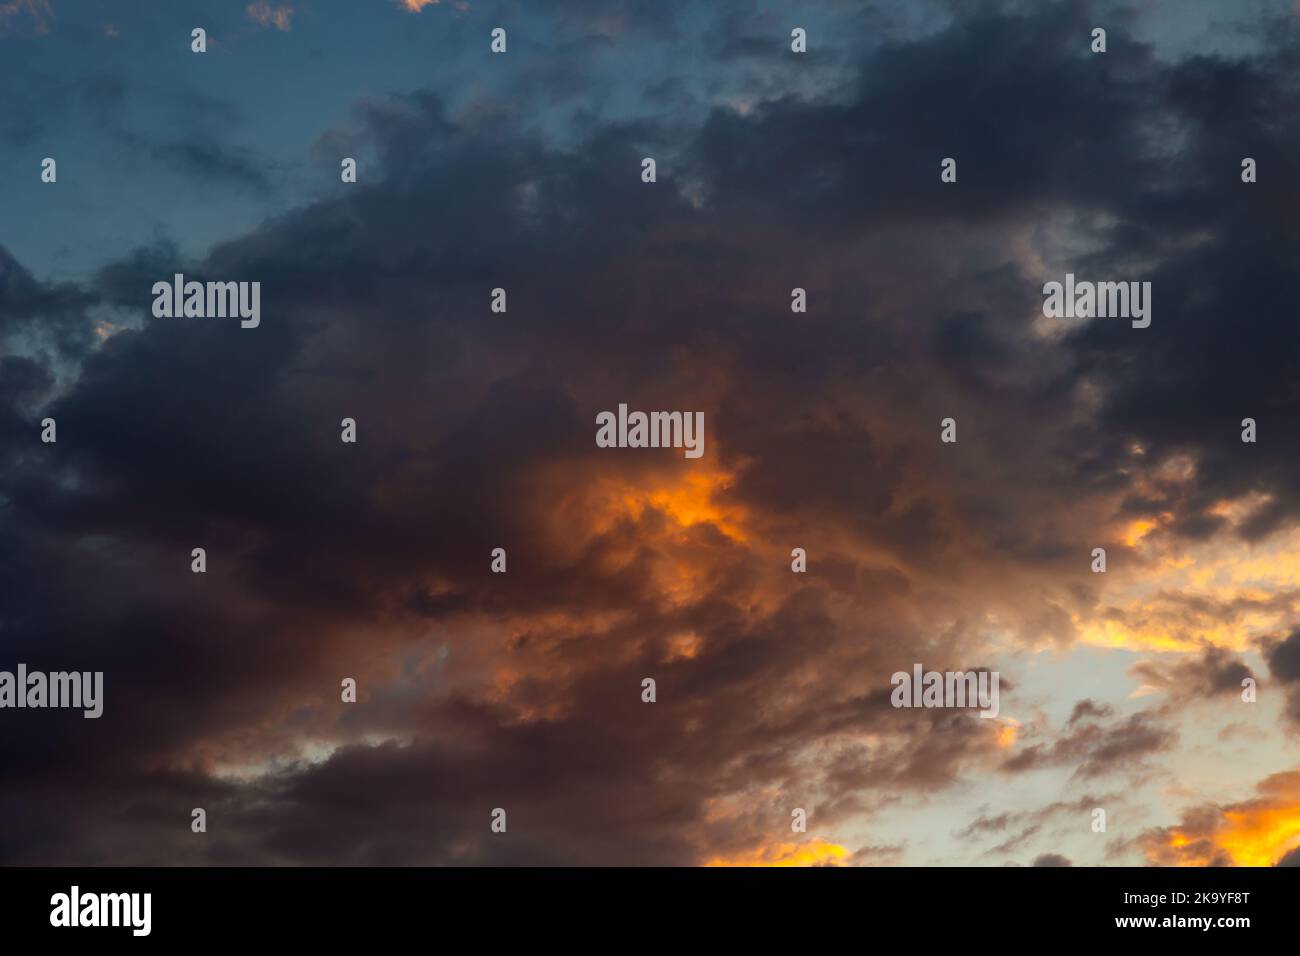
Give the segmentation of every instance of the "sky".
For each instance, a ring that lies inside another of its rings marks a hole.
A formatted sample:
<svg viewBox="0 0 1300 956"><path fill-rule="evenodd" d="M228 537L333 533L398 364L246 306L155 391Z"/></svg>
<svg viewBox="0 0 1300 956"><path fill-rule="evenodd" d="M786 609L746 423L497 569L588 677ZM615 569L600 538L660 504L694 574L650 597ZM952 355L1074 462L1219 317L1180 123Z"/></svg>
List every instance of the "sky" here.
<svg viewBox="0 0 1300 956"><path fill-rule="evenodd" d="M1291 311L1300 297L1300 18L1292 2L708 2L380 0L229 3L0 0L0 669L103 671L103 713L0 708L0 863L78 865L730 865L949 866L1283 865L1300 863L1300 359ZM892 706L892 674L917 666L1000 674L999 714ZM1043 284L1065 277L1151 283L1151 322L1045 317ZM261 321L154 316L152 286L174 276L261 283ZM706 450L599 447L596 416L618 408L702 412Z"/></svg>

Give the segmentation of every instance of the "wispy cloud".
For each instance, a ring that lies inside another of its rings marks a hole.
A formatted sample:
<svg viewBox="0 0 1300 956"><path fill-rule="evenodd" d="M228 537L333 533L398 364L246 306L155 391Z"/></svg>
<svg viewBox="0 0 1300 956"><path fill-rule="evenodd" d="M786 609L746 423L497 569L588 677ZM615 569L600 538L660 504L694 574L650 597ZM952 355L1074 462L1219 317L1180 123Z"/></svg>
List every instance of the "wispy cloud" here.
<svg viewBox="0 0 1300 956"><path fill-rule="evenodd" d="M247 5L248 17L263 28L273 27L282 31L287 32L291 29L294 10L289 4L273 6L264 0Z"/></svg>
<svg viewBox="0 0 1300 956"><path fill-rule="evenodd" d="M8 0L0 5L0 36L4 35L16 24L29 21L32 29L37 35L48 33L54 17L53 10L48 0Z"/></svg>

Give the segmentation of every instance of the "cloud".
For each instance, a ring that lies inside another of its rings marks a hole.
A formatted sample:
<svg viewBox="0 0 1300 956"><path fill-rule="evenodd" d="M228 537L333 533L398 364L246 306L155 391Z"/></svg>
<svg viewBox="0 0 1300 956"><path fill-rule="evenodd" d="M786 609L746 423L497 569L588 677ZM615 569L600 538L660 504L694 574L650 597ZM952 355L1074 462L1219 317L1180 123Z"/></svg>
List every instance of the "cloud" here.
<svg viewBox="0 0 1300 956"><path fill-rule="evenodd" d="M1253 677L1251 670L1239 657L1224 649L1207 644L1200 657L1181 656L1170 662L1151 660L1140 661L1130 669L1130 674L1142 682L1142 690L1164 693L1176 699L1208 698L1241 693L1244 679Z"/></svg>
<svg viewBox="0 0 1300 956"><path fill-rule="evenodd" d="M1066 726L1072 726L1081 721L1090 720L1096 720L1108 718L1113 715L1113 709L1107 705L1100 704L1090 698L1078 701L1072 710Z"/></svg>
<svg viewBox="0 0 1300 956"><path fill-rule="evenodd" d="M1284 639L1270 641L1266 647L1266 657L1272 676L1284 684L1300 683L1300 631L1294 631Z"/></svg>
<svg viewBox="0 0 1300 956"><path fill-rule="evenodd" d="M716 858L707 862L709 866L777 867L838 865L850 855L844 847L813 839L800 844L786 843L761 847L741 856L728 859Z"/></svg>
<svg viewBox="0 0 1300 956"><path fill-rule="evenodd" d="M0 3L0 38L14 30L16 26L20 29L29 29L37 36L49 33L55 16L49 0L6 0Z"/></svg>
<svg viewBox="0 0 1300 956"><path fill-rule="evenodd" d="M1120 793L1088 794L1074 799L1060 800L1033 809L1003 811L992 815L983 812L954 836L959 840L976 844L983 840L994 839L1000 841L982 852L983 856L1013 852L1034 841L1040 833L1057 837L1063 832L1067 833L1077 828L1080 820L1090 819L1094 809L1103 806L1112 806L1124 799ZM1014 831L1010 837L1001 838L1007 831ZM1047 854L1049 860L1057 854Z"/></svg>
<svg viewBox="0 0 1300 956"><path fill-rule="evenodd" d="M6 862L473 864L770 864L904 861L910 847L888 830L889 815L1001 772L1140 777L1173 757L1180 689L1218 693L1243 671L1237 652L1295 610L1288 566L1291 460L1280 442L1245 451L1184 361L1285 423L1292 412L1285 315L1296 261L1271 176L1246 205L1207 178L1225 164L1201 92L1279 164L1291 145L1287 50L1271 47L1242 63L1166 61L1136 43L1120 65L1087 61L1065 7L972 16L860 57L842 89L762 97L744 112L718 105L695 120L605 116L582 123L578 143L474 101L454 107L432 90L364 99L321 143L364 142L375 154L363 181L284 212L190 262L166 241L122 252L84 284L43 282L11 256L0 261L0 330L27 349L3 355L0 568L6 647L34 665L105 669L109 698L94 729L27 712L0 724L0 813L25 822L0 839ZM1089 641L1136 647L1147 633L1177 655L1136 664L1133 674L1170 694L1163 708L1122 714L1099 694L1078 702L1063 726L891 708L889 674L913 664L963 671L1009 651L1003 705L1030 706L1035 678L1016 653ZM1074 260L1092 271L1155 278L1159 307L1150 335L1112 327L1041 329L1041 280ZM594 415L618 404L704 412L707 459L595 448ZM263 325L152 319L148 287L172 274L262 281ZM271 186L256 156L144 126L137 141L195 182ZM1050 822L1078 806L983 810L959 836L1038 860L1055 853ZM199 805L224 822L209 842L190 841L184 815ZM794 799L816 808L817 837L792 841L788 814ZM961 143L961 189L941 189L935 158ZM1250 337L1221 319L1249 280ZM590 89L590 61L564 62L564 89ZM46 413L59 420L59 443L40 447L31 425ZM1087 573L1094 540L1113 548L1106 576ZM649 148L664 160L653 188L636 175ZM1187 142L1175 157L1150 132L1169 125ZM130 318L100 342L96 308ZM957 414L957 450L937 442L938 421ZM489 832L492 808L508 810L508 840ZM795 284L809 291L810 313L788 311ZM1210 370L1181 336L1229 361ZM359 422L356 447L338 441L342 417ZM791 573L791 548L808 549L809 573ZM341 678L358 680L359 703L339 701ZM208 573L189 573L194 546L208 549ZM509 290L507 313L487 309L494 287ZM509 551L507 574L489 570L495 547ZM657 680L657 702L640 701L645 677ZM1205 575L1189 596L1178 575Z"/></svg>
<svg viewBox="0 0 1300 956"><path fill-rule="evenodd" d="M852 862L856 865L862 866L885 865L896 865L903 860L906 850L906 843L895 844L871 844L860 847L852 854Z"/></svg>
<svg viewBox="0 0 1300 956"><path fill-rule="evenodd" d="M156 161L173 169L188 180L200 183L218 184L250 190L256 194L265 195L271 191L271 179L263 163L247 151L232 148L212 140L187 140L153 144L148 150Z"/></svg>
<svg viewBox="0 0 1300 956"><path fill-rule="evenodd" d="M1165 721L1159 711L1139 711L1124 718L1111 721L1109 725L1092 718L1071 720L1066 731L1058 735L1049 743L1034 743L1020 749L1002 763L1002 770L1009 772L1021 772L1062 765L1072 766L1076 777L1087 778L1123 771L1140 770L1148 765L1149 759L1172 748L1178 739L1177 731Z"/></svg>
<svg viewBox="0 0 1300 956"><path fill-rule="evenodd" d="M39 280L18 262L7 249L0 247L0 346L8 355L23 354L52 369L82 357L94 343L87 311L99 301L96 294L73 283L46 283Z"/></svg>
<svg viewBox="0 0 1300 956"><path fill-rule="evenodd" d="M287 4L273 5L263 0L250 4L245 8L248 18L263 28L273 27L283 32L290 32L292 25L292 20L295 12L293 7Z"/></svg>
<svg viewBox="0 0 1300 956"><path fill-rule="evenodd" d="M1300 631L1292 631L1285 639L1267 638L1261 643L1272 676L1279 682L1286 692L1287 706L1286 713L1294 725L1300 725Z"/></svg>
<svg viewBox="0 0 1300 956"><path fill-rule="evenodd" d="M1257 797L1223 806L1210 804L1193 807L1183 812L1180 824L1147 830L1135 841L1150 862L1158 865L1247 866L1291 865L1300 842L1300 771L1288 771L1270 776L1255 786Z"/></svg>

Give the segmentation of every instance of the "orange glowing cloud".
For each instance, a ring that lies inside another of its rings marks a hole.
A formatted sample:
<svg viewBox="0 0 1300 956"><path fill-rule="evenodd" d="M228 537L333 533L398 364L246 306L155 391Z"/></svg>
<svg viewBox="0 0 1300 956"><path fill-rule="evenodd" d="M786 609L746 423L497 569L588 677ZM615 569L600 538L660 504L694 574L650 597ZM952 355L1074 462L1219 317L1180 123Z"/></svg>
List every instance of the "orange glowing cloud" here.
<svg viewBox="0 0 1300 956"><path fill-rule="evenodd" d="M838 865L849 857L849 851L842 846L817 839L800 844L786 843L759 847L749 852L728 858L714 857L706 865L710 867L798 867L828 865Z"/></svg>
<svg viewBox="0 0 1300 956"><path fill-rule="evenodd" d="M1013 747L1017 739L1021 723L1013 718L1006 718L996 730L996 743L998 748L1005 749Z"/></svg>
<svg viewBox="0 0 1300 956"><path fill-rule="evenodd" d="M1300 770L1271 775L1257 786L1259 797L1236 804L1195 808L1185 813L1181 824L1148 832L1138 842L1150 861L1158 865L1196 865L1273 866L1284 855L1300 846Z"/></svg>
<svg viewBox="0 0 1300 956"><path fill-rule="evenodd" d="M747 516L744 510L722 501L724 494L735 478L732 473L719 469L692 468L683 475L671 477L657 476L644 480L624 478L606 480L583 491L584 504L595 513L591 531L601 535L626 521L640 522L652 510L670 519L669 533L681 533L699 525L710 525L735 542L744 542L749 538L744 526Z"/></svg>
<svg viewBox="0 0 1300 956"><path fill-rule="evenodd" d="M562 531L574 545L599 537L607 543L607 560L628 564L643 559L645 549L652 548L655 556L647 571L666 606L685 606L698 599L709 588L709 564L717 558L708 536L712 531L734 544L745 545L750 541L747 510L726 500L733 475L722 470L691 468L682 473L610 477L562 494L551 520L562 523Z"/></svg>

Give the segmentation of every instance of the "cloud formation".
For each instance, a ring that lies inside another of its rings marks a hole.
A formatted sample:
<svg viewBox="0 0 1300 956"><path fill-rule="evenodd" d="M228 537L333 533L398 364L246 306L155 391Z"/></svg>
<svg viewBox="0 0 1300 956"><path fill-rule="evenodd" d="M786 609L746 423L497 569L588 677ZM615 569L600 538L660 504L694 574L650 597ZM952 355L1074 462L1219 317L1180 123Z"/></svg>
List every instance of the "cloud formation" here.
<svg viewBox="0 0 1300 956"><path fill-rule="evenodd" d="M1289 682L1288 642L1260 644L1295 612L1298 455L1281 437L1298 418L1287 305L1299 291L1288 170L1300 147L1293 44L1261 22L1250 54L1168 57L1117 30L1105 59L1089 55L1081 9L1037 4L952 13L907 40L832 58L847 85L766 89L739 103L711 101L709 77L682 83L680 117L576 111L581 138L527 118L552 89L592 90L595 64L580 55L512 103L457 104L434 88L359 97L314 143L332 165L340 148L364 150L363 172L193 258L165 238L118 254L80 281L43 280L7 251L0 255L0 581L6 654L44 668L103 669L109 698L94 728L27 711L0 720L0 812L25 824L0 834L0 859L18 863L867 864L905 862L924 852L897 816L978 783L1010 808L972 813L957 842L1045 866L1084 861L1060 845L1060 820L1086 820L1091 797L1030 806L1008 791L1045 773L1112 789L1176 769L1185 709L1208 702L1228 722L1252 647L1263 646L1272 678ZM1288 775L1276 774L1253 800L1151 831L1132 846L1153 862L1275 862L1287 848ZM1068 270L1154 282L1154 324L1044 324L1040 286ZM935 669L1002 668L1003 722L965 712L892 709L889 675L916 662ZM702 410L709 453L697 463L651 449L597 449L595 415L617 405ZM147 289L173 275L263 283L262 325L152 318ZM147 123L138 142L196 188L237 182L266 197L276 186L258 157L220 140L172 140ZM1052 693L1030 655L1049 652L1066 677L1084 647L1136 653L1119 694L1077 684ZM675 4L597 30L629 48L687 31ZM1242 142L1269 172L1249 188L1237 176ZM763 57L745 33L729 36L726 63ZM252 20L288 31L287 7L252 4ZM1242 408L1259 416L1267 442L1240 443ZM196 805L213 821L205 840L187 829ZM566 4L554 17L591 26L582 4ZM958 185L938 179L945 155L959 156ZM807 836L790 832L791 808L809 808ZM35 440L44 416L58 420L57 444ZM959 443L939 443L939 421L957 418ZM1091 548L1108 548L1107 574L1089 572ZM644 156L659 157L659 181L639 181ZM508 835L488 830L495 807L508 810ZM208 572L190 573L191 548L207 549ZM792 548L808 550L808 574L791 573ZM1139 709L1125 700L1139 686L1160 699ZM342 418L356 419L358 443L339 442ZM342 678L357 680L358 703L340 702ZM790 312L793 287L807 290L808 313ZM489 310L491 289L507 289L508 311ZM489 568L496 547L508 551L507 574Z"/></svg>

